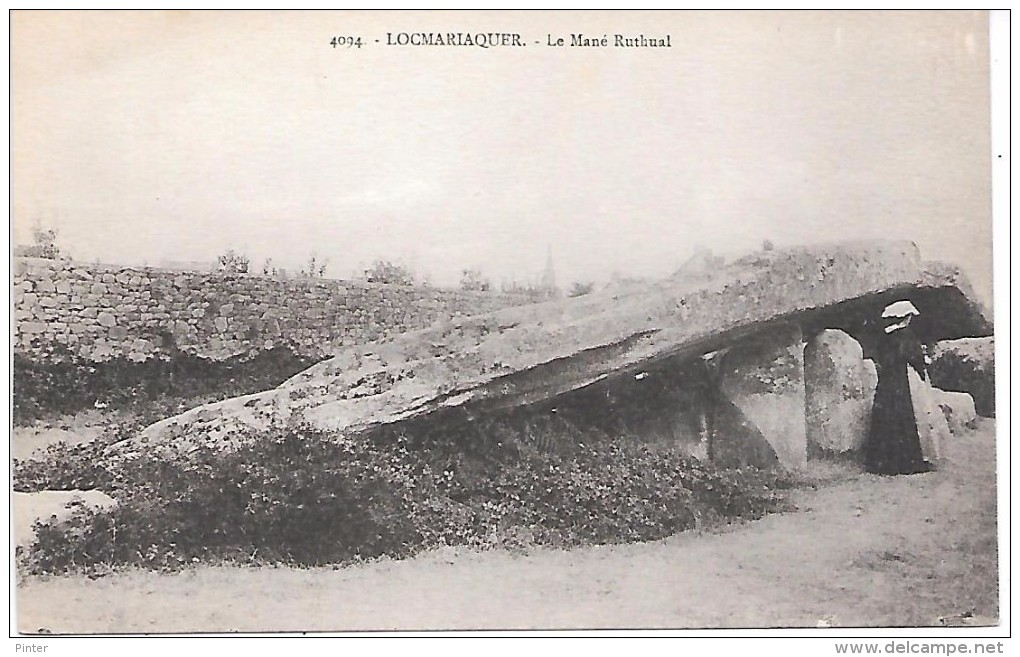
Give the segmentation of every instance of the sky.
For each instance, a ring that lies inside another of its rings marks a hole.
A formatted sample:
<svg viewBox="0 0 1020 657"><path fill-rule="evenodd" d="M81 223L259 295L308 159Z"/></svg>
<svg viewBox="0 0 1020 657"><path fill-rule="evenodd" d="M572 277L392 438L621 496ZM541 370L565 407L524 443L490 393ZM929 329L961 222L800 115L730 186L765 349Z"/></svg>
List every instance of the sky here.
<svg viewBox="0 0 1020 657"><path fill-rule="evenodd" d="M328 276L346 278L378 259L401 261L439 285L455 284L464 268L478 269L494 281L538 281L551 247L559 283L670 274L700 246L725 254L747 253L768 238L778 246L868 238L913 239L926 259L946 260L963 268L984 300L991 297L991 227L987 17L979 12L412 13L332 12L21 12L12 17L14 241L28 244L33 224L57 228L61 247L77 260L156 265L166 261L211 261L228 248L245 253L257 268L266 259L296 270L313 253L329 260ZM520 32L526 48L386 47L386 32ZM547 47L547 38L578 34L670 36L672 48L643 49ZM332 35L361 35L363 48L331 48Z"/></svg>

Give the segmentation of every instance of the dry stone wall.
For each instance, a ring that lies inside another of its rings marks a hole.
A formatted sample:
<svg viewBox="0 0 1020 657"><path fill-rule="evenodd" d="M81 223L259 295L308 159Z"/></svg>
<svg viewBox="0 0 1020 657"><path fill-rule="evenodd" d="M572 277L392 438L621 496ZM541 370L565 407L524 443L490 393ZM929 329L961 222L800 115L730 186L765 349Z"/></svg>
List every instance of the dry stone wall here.
<svg viewBox="0 0 1020 657"><path fill-rule="evenodd" d="M99 362L122 358L140 362L183 354L216 360L246 359L281 346L304 358L324 358L338 347L386 338L401 332L428 327L439 321L532 302L528 296L456 291L322 279L277 279L255 276L124 267L112 268L45 259L16 258L13 284L15 353L30 360L44 362L74 361Z"/></svg>

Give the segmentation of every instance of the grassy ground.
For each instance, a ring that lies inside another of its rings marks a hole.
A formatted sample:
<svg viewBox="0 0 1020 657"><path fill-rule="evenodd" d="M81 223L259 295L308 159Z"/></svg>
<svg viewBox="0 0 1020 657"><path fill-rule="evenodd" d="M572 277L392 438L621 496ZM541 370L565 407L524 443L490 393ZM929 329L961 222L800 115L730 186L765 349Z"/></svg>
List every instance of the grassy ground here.
<svg viewBox="0 0 1020 657"><path fill-rule="evenodd" d="M794 493L799 511L703 534L689 533L652 543L564 550L538 549L519 554L446 549L403 561L384 560L340 569L198 567L173 576L131 571L92 581L76 577L25 580L19 584L16 598L20 631L68 633L247 631L331 631L365 629L755 627L806 626L933 625L941 617L972 614L992 622L998 613L994 443L995 422L983 419L977 430L954 438L946 448L946 462L938 472L906 477L855 476L824 487Z"/></svg>

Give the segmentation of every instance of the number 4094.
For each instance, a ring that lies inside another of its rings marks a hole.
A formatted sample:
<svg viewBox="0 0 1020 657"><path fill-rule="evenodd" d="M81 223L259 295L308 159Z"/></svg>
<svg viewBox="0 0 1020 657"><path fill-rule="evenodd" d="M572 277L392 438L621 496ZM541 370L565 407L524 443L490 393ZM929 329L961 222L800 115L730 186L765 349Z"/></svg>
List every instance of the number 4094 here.
<svg viewBox="0 0 1020 657"><path fill-rule="evenodd" d="M349 48L352 47L362 48L362 40L360 36L356 37L352 36L334 36L329 44L335 48L340 47L345 47Z"/></svg>

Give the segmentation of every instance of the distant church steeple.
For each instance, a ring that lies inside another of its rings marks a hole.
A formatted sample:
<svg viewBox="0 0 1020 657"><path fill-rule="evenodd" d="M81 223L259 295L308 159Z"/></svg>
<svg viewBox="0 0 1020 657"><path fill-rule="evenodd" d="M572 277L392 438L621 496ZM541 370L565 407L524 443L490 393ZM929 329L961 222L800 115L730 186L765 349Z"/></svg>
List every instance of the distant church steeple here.
<svg viewBox="0 0 1020 657"><path fill-rule="evenodd" d="M557 291L555 271L553 261L551 245L548 245L547 250L547 258L545 267L541 281L541 286L543 290L550 294L553 294Z"/></svg>

